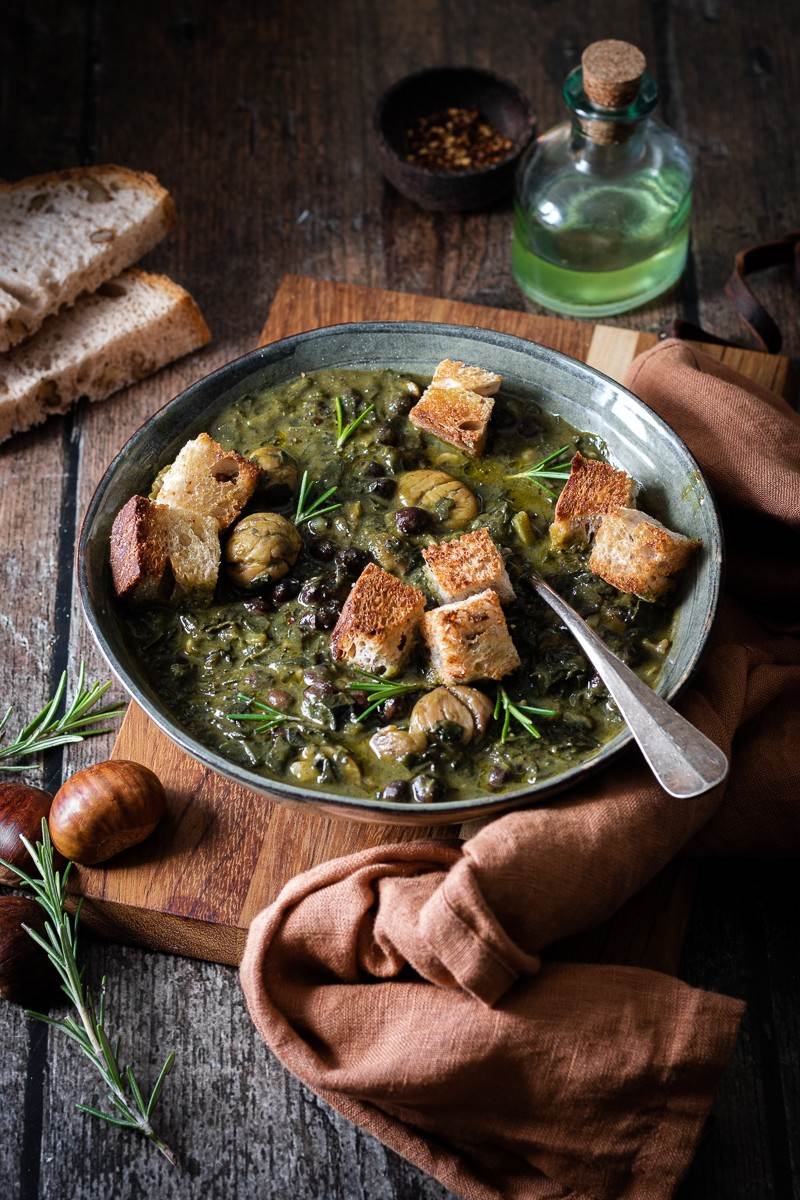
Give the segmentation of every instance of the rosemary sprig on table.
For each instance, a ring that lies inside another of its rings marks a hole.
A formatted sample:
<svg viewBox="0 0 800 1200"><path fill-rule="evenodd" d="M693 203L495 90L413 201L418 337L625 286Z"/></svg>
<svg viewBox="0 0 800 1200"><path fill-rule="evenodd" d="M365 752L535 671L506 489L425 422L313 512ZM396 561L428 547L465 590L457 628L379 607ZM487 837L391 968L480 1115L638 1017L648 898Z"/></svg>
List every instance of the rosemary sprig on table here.
<svg viewBox="0 0 800 1200"><path fill-rule="evenodd" d="M335 485L329 488L313 501L309 501L309 493L314 484L309 481L308 472L304 470L300 485L294 519L294 524L298 525L312 518L334 510L342 506L338 503L329 504L323 507L325 503L337 490Z"/></svg>
<svg viewBox="0 0 800 1200"><path fill-rule="evenodd" d="M341 449L360 425L375 409L375 405L371 403L364 409L349 423L345 425L345 415L341 398L336 396L335 403L337 440L336 445L337 450Z"/></svg>
<svg viewBox="0 0 800 1200"><path fill-rule="evenodd" d="M280 725L287 722L304 723L302 718L281 711L273 706L239 693L238 699L250 705L251 709L245 712L228 713L224 715L230 720L255 722L253 733L259 734L270 731Z"/></svg>
<svg viewBox="0 0 800 1200"><path fill-rule="evenodd" d="M25 769L23 764L9 764L2 760L32 756L53 747L82 741L112 731L104 722L123 714L124 705L116 704L98 707L99 703L111 686L110 682L85 687L85 667L81 662L75 694L62 715L56 719L56 714L63 700L67 685L67 672L63 671L52 699L20 731L12 742L0 748L0 771L19 771ZM0 720L0 735L4 731L14 709L10 705Z"/></svg>
<svg viewBox="0 0 800 1200"><path fill-rule="evenodd" d="M366 693L368 707L355 719L360 722L387 700L422 690L425 685L418 683L397 683L363 671L360 675L360 680L346 684L346 691Z"/></svg>
<svg viewBox="0 0 800 1200"><path fill-rule="evenodd" d="M34 864L36 874L32 875L0 859L0 863L30 889L46 916L43 934L23 925L26 931L45 953L60 977L63 990L77 1014L60 1020L37 1012L27 1014L62 1032L77 1044L98 1072L108 1090L112 1111L108 1112L88 1105L77 1104L79 1110L118 1127L141 1133L174 1165L176 1161L172 1151L153 1129L151 1118L166 1079L174 1064L174 1052L167 1056L147 1100L131 1065L121 1066L106 1029L106 977L102 979L96 1000L84 978L84 970L77 962L80 901L73 917L66 910L66 892L72 864L68 863L63 872L54 870L53 849L46 819L42 820L42 841L33 846L23 835L22 841Z"/></svg>
<svg viewBox="0 0 800 1200"><path fill-rule="evenodd" d="M512 702L504 688L500 687L498 690L492 719L498 720L502 717L502 724L500 742L505 743L509 735L511 720L517 721L530 736L536 739L541 739L541 734L532 721L529 714L551 717L558 715L556 710Z"/></svg>
<svg viewBox="0 0 800 1200"><path fill-rule="evenodd" d="M543 480L548 479L566 481L569 477L570 472L569 468L571 459L574 453L574 447L566 445L546 456L525 470L509 476L509 478L528 478L538 486L552 499L556 499L556 493Z"/></svg>

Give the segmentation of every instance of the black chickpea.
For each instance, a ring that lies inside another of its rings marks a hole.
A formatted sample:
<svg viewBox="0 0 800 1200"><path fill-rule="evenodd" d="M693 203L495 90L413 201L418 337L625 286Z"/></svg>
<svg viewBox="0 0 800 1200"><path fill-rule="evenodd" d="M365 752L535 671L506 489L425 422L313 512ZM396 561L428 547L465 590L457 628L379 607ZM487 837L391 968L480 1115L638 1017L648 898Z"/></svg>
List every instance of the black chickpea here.
<svg viewBox="0 0 800 1200"><path fill-rule="evenodd" d="M407 802L409 798L409 785L407 781L403 780L395 780L386 784L381 791L380 798L385 801L392 802Z"/></svg>

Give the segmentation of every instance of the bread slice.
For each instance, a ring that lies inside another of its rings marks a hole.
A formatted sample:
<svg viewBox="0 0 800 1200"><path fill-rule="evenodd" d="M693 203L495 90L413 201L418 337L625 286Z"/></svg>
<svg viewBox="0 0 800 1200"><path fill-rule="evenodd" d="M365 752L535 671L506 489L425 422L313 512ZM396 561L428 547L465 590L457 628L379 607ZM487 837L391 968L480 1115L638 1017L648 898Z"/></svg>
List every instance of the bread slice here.
<svg viewBox="0 0 800 1200"><path fill-rule="evenodd" d="M488 589L463 600L425 612L422 619L422 632L430 653L433 666L440 681L446 684L459 684L481 679L499 680L519 666L520 660L508 630L499 598L493 590Z"/></svg>
<svg viewBox="0 0 800 1200"><path fill-rule="evenodd" d="M604 462L585 458L579 451L573 458L569 478L558 499L550 532L551 542L559 548L574 540L586 540L603 515L621 507L631 507L635 500L637 485L626 472L616 469Z"/></svg>
<svg viewBox="0 0 800 1200"><path fill-rule="evenodd" d="M425 606L425 597L420 590L405 583L371 562L358 578L350 592L331 636L331 653L335 661L347 661L366 671L391 675L400 669L414 646L419 625Z"/></svg>
<svg viewBox="0 0 800 1200"><path fill-rule="evenodd" d="M221 532L236 520L254 493L262 475L261 469L252 461L231 450L227 450L204 431L184 446L168 470L160 476L160 485L157 495L159 502L200 513L214 518Z"/></svg>
<svg viewBox="0 0 800 1200"><path fill-rule="evenodd" d="M185 601L210 601L216 585L220 561L220 543L215 521L210 518L157 503L136 494L121 509L113 522L110 546L110 561L115 591L119 599L137 604L174 603Z"/></svg>
<svg viewBox="0 0 800 1200"><path fill-rule="evenodd" d="M504 560L486 528L480 528L449 541L432 543L422 551L429 579L442 602L447 603L464 599L487 589L495 590L502 602L514 601L515 595L507 573Z"/></svg>
<svg viewBox="0 0 800 1200"><path fill-rule="evenodd" d="M409 413L409 418L413 424L461 450L470 457L479 457L484 450L488 426L494 404L492 399L458 386L443 386L432 383Z"/></svg>
<svg viewBox="0 0 800 1200"><path fill-rule="evenodd" d="M621 507L615 512L604 516L600 522L588 564L590 570L621 591L634 594L647 601L655 601L668 591L676 574L685 568L700 542L669 530L657 520L637 510Z"/></svg>
<svg viewBox="0 0 800 1200"><path fill-rule="evenodd" d="M96 402L206 343L211 336L198 308L187 292L167 278L131 268L92 295L81 297L72 308L49 318L34 337L0 357L0 441L42 422L51 414L64 412L82 395Z"/></svg>
<svg viewBox="0 0 800 1200"><path fill-rule="evenodd" d="M444 387L459 387L486 397L493 396L497 393L502 382L501 376L477 366L471 366L457 360L446 359L439 363L434 373L432 383Z"/></svg>
<svg viewBox="0 0 800 1200"><path fill-rule="evenodd" d="M16 183L0 183L0 353L35 333L47 317L72 304L81 293L91 292L141 258L175 225L175 209L169 194L152 175L111 165L80 167L25 179Z"/></svg>

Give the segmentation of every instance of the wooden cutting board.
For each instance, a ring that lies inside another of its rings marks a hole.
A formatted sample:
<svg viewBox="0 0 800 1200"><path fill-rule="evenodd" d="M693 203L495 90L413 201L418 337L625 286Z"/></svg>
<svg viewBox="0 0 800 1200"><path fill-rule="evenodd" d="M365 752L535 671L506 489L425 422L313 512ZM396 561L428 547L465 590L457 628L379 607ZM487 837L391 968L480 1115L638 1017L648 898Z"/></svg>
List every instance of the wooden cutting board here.
<svg viewBox="0 0 800 1200"><path fill-rule="evenodd" d="M453 840L463 832L455 827L428 830L356 822L324 816L268 800L217 776L178 749L134 703L130 705L116 740L112 757L136 760L156 770L169 794L168 814L156 833L142 846L115 860L109 868L79 869L76 886L85 898L84 918L104 935L157 949L223 963L239 963L249 923L291 877L320 862L380 844L429 837ZM291 276L282 280L261 335L260 345L313 327L358 320L424 320L493 328L543 343L585 361L620 381L634 356L658 341L653 334L490 308L441 299ZM691 867L674 864L605 926L563 948L570 957L639 964L675 973L691 901ZM787 358L719 347L703 347L739 371L781 394L787 389Z"/></svg>

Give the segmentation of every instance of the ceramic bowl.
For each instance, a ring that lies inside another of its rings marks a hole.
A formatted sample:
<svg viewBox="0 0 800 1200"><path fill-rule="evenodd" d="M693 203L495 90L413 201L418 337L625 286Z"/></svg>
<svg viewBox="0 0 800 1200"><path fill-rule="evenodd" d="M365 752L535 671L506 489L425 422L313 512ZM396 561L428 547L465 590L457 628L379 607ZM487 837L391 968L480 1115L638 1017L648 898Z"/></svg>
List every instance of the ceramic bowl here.
<svg viewBox="0 0 800 1200"><path fill-rule="evenodd" d="M385 175L398 191L423 208L444 211L466 211L488 206L504 198L512 189L516 163L533 136L534 121L526 98L515 86L490 72L473 68L439 67L421 71L403 78L391 87L379 101L375 115L375 134L380 162ZM502 162L490 167L456 173L432 169L408 162L405 157L406 130L420 117L439 112L449 107L477 108L495 129L511 141L514 148Z"/></svg>
<svg viewBox="0 0 800 1200"><path fill-rule="evenodd" d="M126 639L113 593L108 558L109 535L114 516L133 493L147 493L158 470L173 459L185 442L210 426L222 408L246 392L284 383L302 373L327 368L386 368L429 375L441 359L450 358L476 363L503 376L503 390L561 416L575 428L601 436L611 459L642 484L642 507L682 532L700 539L703 547L683 582L674 640L658 688L671 699L690 677L705 645L717 605L721 579L722 539L715 504L700 470L683 442L657 415L625 388L593 369L554 350L506 334L474 328L424 323L360 323L317 329L275 342L232 362L194 384L159 411L136 432L107 469L87 510L80 537L79 560L80 593L86 618L109 666L131 696L172 740L206 766L252 790L283 801L319 808L329 813L368 820L423 825L446 824L482 817L537 801L575 783L612 762L633 739L624 729L589 759L556 776L502 794L428 804L387 803L269 779L230 762L191 737L168 711Z"/></svg>

